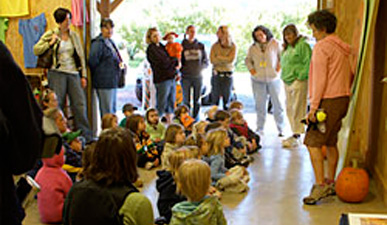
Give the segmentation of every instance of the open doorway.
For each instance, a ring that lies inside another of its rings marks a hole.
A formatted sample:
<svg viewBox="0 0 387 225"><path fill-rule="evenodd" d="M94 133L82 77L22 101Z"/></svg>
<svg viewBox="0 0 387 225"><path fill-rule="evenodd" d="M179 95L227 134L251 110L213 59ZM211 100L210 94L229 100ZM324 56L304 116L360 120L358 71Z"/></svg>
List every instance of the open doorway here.
<svg viewBox="0 0 387 225"><path fill-rule="evenodd" d="M126 56L126 62L129 66L126 87L118 91L117 116L122 117L121 109L124 104L130 102L142 108L142 104L138 89L145 73L144 64L146 45L144 39L148 27L158 27L162 35L170 30L179 34L178 40L183 40L186 26L193 24L197 30L197 39L206 45L207 56L209 55L211 46L216 40L216 30L221 25L226 25L230 27L233 40L237 47L237 56L235 64L234 83L235 92L238 99L244 103L244 113L255 113L255 106L251 86L250 75L244 63L248 48L253 42L251 33L256 25L265 25L270 29L276 39L282 42L282 28L289 23L294 23L305 36L312 37L306 25L306 19L308 14L317 8L317 1L303 0L275 0L271 1L259 0L254 1L248 0L233 1L229 0L216 0L212 1L204 0L188 0L183 3L178 0L125 0L110 16L115 23L115 34L113 38ZM211 64L203 73L203 82L208 93L210 87ZM96 24L92 36L97 36L99 32L98 24ZM207 109L203 106L202 113ZM99 14L95 10L95 15Z"/></svg>

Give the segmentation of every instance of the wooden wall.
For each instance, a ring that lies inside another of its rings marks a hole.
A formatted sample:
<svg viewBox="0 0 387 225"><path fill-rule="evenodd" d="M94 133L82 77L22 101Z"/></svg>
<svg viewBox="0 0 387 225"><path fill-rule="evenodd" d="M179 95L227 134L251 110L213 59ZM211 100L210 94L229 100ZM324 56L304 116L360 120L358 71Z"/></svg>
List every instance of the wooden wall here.
<svg viewBox="0 0 387 225"><path fill-rule="evenodd" d="M365 61L360 85L358 91L358 98L348 145L348 155L346 164L348 165L348 159L355 157L360 159L364 166L371 172L371 176L375 179L379 190L387 205L387 108L382 104L387 102L387 83L383 84L379 81L384 77L387 77L387 65L385 64L387 51L386 42L387 35L386 34L387 27L385 22L387 19L385 13L380 13L387 11L386 1L372 0L375 4L379 12L372 15L370 24L371 31L368 44L366 46L368 50L364 53ZM362 9L363 0L359 0L345 1L335 0L333 10L338 18L338 26L337 33L342 39L356 47L359 35L358 29L361 25L359 18Z"/></svg>
<svg viewBox="0 0 387 225"><path fill-rule="evenodd" d="M357 109L361 108L365 110L355 110L354 120L356 121L352 128L350 137L349 152L346 164L348 164L348 159L354 156L360 159L363 164L365 163L368 150L368 142L369 144L368 136L369 130L370 106L370 90L373 56L372 51L365 52L365 65L363 73L363 79L361 80L361 84L358 91L359 92ZM361 33L364 5L362 0L354 0L349 3L348 1L335 1L334 10L335 14L337 15L338 21L337 33L343 40L352 45L356 52L359 52L359 46ZM375 32L371 32L372 39Z"/></svg>
<svg viewBox="0 0 387 225"><path fill-rule="evenodd" d="M23 70L24 72L29 73L39 73L43 70L39 69L28 69L24 68L23 45L22 47L23 40L21 36L18 31L18 25L19 19L29 19L37 16L44 12L47 21L46 30L51 29L57 26L53 17L53 13L58 7L62 7L71 10L71 0L29 0L30 8L30 15L22 17L9 18L9 26L8 30L6 34L6 39L5 43L12 53L15 60ZM77 31L82 38L82 28L76 28L72 26L71 29Z"/></svg>
<svg viewBox="0 0 387 225"><path fill-rule="evenodd" d="M379 10L375 30L377 34L373 40L374 50L373 76L372 89L373 94L371 103L373 106L371 112L371 131L369 136L370 138L368 160L369 164L368 164L372 171L377 182L379 189L383 195L385 204L387 204L387 109L384 104L387 102L387 83L380 81L387 76L387 64L385 63L387 60L387 23L384 21L387 21L387 1L380 1Z"/></svg>

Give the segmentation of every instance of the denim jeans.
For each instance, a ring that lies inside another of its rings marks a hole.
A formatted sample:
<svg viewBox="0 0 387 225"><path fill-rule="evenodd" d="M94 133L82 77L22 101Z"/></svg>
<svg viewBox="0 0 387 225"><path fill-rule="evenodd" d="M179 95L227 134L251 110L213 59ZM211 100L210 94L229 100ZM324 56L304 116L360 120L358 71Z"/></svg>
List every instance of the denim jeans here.
<svg viewBox="0 0 387 225"><path fill-rule="evenodd" d="M48 73L48 84L51 89L53 89L57 96L59 107L63 110L65 105L66 95L68 95L70 100L70 104L71 110L74 116L75 123L76 129L82 130L82 135L86 138L87 142L92 140L92 135L87 117L87 110L85 94L81 86L80 76L77 74L72 74L64 72L49 70Z"/></svg>
<svg viewBox="0 0 387 225"><path fill-rule="evenodd" d="M97 96L99 104L101 118L107 113L116 113L116 106L117 90L116 88L108 89L97 88L96 91Z"/></svg>
<svg viewBox="0 0 387 225"><path fill-rule="evenodd" d="M174 79L170 79L159 83L155 83L156 91L156 97L157 101L156 103L156 107L160 116L164 115L165 114L171 114L174 112L174 108L176 92L176 84Z"/></svg>
<svg viewBox="0 0 387 225"><path fill-rule="evenodd" d="M233 79L232 75L217 74L212 76L211 81L212 86L211 93L212 104L214 105L218 105L219 103L220 98L222 95L223 103L223 109L227 110L228 104L230 101L232 91L233 83Z"/></svg>
<svg viewBox="0 0 387 225"><path fill-rule="evenodd" d="M202 86L202 79L201 75L196 77L186 77L182 78L182 82L183 94L184 104L191 108L190 100L191 98L191 87L193 90L193 108L192 117L196 120L198 120L198 116L200 108L200 98Z"/></svg>
<svg viewBox="0 0 387 225"><path fill-rule="evenodd" d="M267 109L268 95L270 95L273 106L273 111L274 117L279 133L283 133L285 125L284 120L284 109L283 104L280 98L282 88L282 80L278 79L268 82L263 82L257 81L252 79L252 87L255 101L257 116L257 131L263 131L266 117Z"/></svg>

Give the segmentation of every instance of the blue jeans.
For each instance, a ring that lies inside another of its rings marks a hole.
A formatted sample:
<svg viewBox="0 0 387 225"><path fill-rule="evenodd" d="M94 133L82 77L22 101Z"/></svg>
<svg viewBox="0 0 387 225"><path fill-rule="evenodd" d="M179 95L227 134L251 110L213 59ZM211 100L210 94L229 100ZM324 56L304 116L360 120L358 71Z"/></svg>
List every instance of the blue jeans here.
<svg viewBox="0 0 387 225"><path fill-rule="evenodd" d="M156 103L156 107L160 116L164 115L165 114L172 114L174 111L174 107L176 95L176 84L174 79L170 79L159 83L155 83L156 91L156 97L157 101Z"/></svg>
<svg viewBox="0 0 387 225"><path fill-rule="evenodd" d="M284 109L282 101L281 102L280 97L282 86L282 81L279 79L273 81L267 82L263 82L257 81L252 79L252 87L255 101L257 116L257 131L263 131L266 117L267 109L268 95L270 95L273 106L273 112L278 131L281 133L283 132L285 126L284 119Z"/></svg>
<svg viewBox="0 0 387 225"><path fill-rule="evenodd" d="M58 98L58 104L63 111L65 105L66 95L68 95L70 100L70 104L71 110L74 116L75 123L76 129L82 130L82 135L86 138L87 142L92 140L92 135L87 117L87 110L85 94L81 86L80 76L77 74L71 74L64 72L49 70L48 73L48 83L50 88L54 90Z"/></svg>
<svg viewBox="0 0 387 225"><path fill-rule="evenodd" d="M191 98L191 87L193 90L193 110L192 115L195 120L198 120L198 116L200 108L200 98L202 86L202 79L201 75L196 77L186 77L182 78L182 82L183 94L184 104L191 108L190 100Z"/></svg>
<svg viewBox="0 0 387 225"><path fill-rule="evenodd" d="M223 101L223 109L227 110L228 104L230 101L233 84L233 79L231 74L229 75L222 74L212 75L211 82L212 86L211 93L212 104L214 105L218 105L219 103L220 98L222 95Z"/></svg>
<svg viewBox="0 0 387 225"><path fill-rule="evenodd" d="M108 89L97 88L96 91L97 96L99 104L101 118L107 113L113 113L113 115L116 111L116 106L117 90L116 88Z"/></svg>

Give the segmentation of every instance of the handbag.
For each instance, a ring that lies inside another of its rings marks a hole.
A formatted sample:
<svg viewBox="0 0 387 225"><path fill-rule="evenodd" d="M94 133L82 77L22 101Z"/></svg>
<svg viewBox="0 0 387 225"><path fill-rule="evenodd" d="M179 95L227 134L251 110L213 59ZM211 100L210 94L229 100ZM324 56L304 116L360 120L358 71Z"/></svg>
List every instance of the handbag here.
<svg viewBox="0 0 387 225"><path fill-rule="evenodd" d="M123 67L121 67L118 77L118 88L121 88L125 87L126 82L126 78L127 68L125 64Z"/></svg>
<svg viewBox="0 0 387 225"><path fill-rule="evenodd" d="M48 48L45 52L38 56L37 65L36 67L39 68L51 68L53 63L53 48Z"/></svg>

